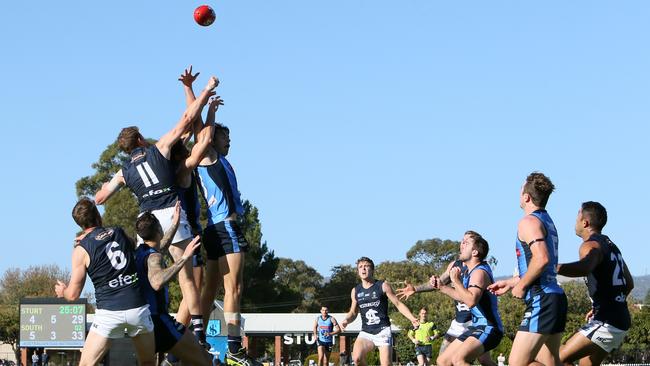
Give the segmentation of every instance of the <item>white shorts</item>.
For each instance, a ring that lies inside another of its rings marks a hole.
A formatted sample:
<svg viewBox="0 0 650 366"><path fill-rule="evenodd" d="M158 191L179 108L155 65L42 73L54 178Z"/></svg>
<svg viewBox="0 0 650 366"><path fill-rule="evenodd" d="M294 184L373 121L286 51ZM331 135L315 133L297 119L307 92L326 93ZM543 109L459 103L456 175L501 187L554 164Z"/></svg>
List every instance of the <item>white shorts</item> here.
<svg viewBox="0 0 650 366"><path fill-rule="evenodd" d="M106 338L123 338L125 333L130 337L146 333L153 332L154 328L149 309L149 304L140 307L126 310L114 311L109 310L97 309L94 318L93 323L89 330L95 332Z"/></svg>
<svg viewBox="0 0 650 366"><path fill-rule="evenodd" d="M377 347L388 346L392 346L392 335L390 327L386 327L377 334L371 334L363 331L359 331L358 338L365 339L371 341Z"/></svg>
<svg viewBox="0 0 650 366"><path fill-rule="evenodd" d="M181 207L179 224L177 230L171 244L176 244L192 237L191 227L188 222L186 214L183 208ZM166 208L151 211L153 215L157 218L161 225L164 234L169 228L170 228L175 211L175 207L174 206ZM137 245L143 243L143 239L137 235Z"/></svg>
<svg viewBox="0 0 650 366"><path fill-rule="evenodd" d="M458 322L454 319L446 333L446 335L456 338L467 331L469 327L472 324L471 321L463 323Z"/></svg>
<svg viewBox="0 0 650 366"><path fill-rule="evenodd" d="M621 330L611 325L599 321L591 320L578 331L584 336L600 347L604 350L609 353L621 345L628 331L626 330Z"/></svg>

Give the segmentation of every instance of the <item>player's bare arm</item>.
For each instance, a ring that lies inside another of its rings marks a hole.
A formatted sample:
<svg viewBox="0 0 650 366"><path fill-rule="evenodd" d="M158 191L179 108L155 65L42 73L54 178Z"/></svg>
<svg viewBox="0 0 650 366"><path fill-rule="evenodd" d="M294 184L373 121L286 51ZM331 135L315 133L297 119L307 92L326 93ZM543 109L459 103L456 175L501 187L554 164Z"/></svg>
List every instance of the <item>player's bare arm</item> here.
<svg viewBox="0 0 650 366"><path fill-rule="evenodd" d="M196 79L201 72L197 72L196 74L192 75L192 65L190 65L178 79L183 85L184 93L186 101L186 106L189 107L196 99L193 89L193 84ZM203 121L200 114L194 119L192 126L193 134L195 138L195 143L198 139L197 135L201 130L203 126Z"/></svg>
<svg viewBox="0 0 650 366"><path fill-rule="evenodd" d="M171 224L167 231L164 233L163 237L160 242L159 248L160 250L164 249L170 245L175 235L179 225L181 212L181 205L179 200L177 200L174 209L175 209Z"/></svg>
<svg viewBox="0 0 650 366"><path fill-rule="evenodd" d="M156 146L163 156L169 158L172 145L179 140L182 134L186 131L208 101L209 97L215 95L214 89L216 88L219 82L216 77L212 76L209 80L205 88L197 99L189 106L187 108L174 128L164 135L156 142Z"/></svg>
<svg viewBox="0 0 650 366"><path fill-rule="evenodd" d="M514 276L514 277L507 279L497 281L487 287L487 290L494 294L498 296L505 294L509 291L516 286L520 279L518 276Z"/></svg>
<svg viewBox="0 0 650 366"><path fill-rule="evenodd" d="M518 226L518 234L523 242L529 243L532 256L526 273L512 289L512 295L518 298L523 298L527 287L535 281L542 273L549 260L549 255L544 238L546 235L541 221L533 216L529 215L521 219Z"/></svg>
<svg viewBox="0 0 650 366"><path fill-rule="evenodd" d="M349 323L353 322L356 318L358 314L358 307L356 299L356 292L354 288L351 291L351 305L350 309L343 320L340 324L340 325L343 331L346 328Z"/></svg>
<svg viewBox="0 0 650 366"><path fill-rule="evenodd" d="M412 323L414 327L419 327L419 320L413 315L408 307L400 301L394 292L392 288L388 282L384 281L382 285L382 289L388 298L398 310L401 314L405 316Z"/></svg>
<svg viewBox="0 0 650 366"><path fill-rule="evenodd" d="M148 256L147 265L148 270L147 275L152 288L157 292L176 275L181 270L188 259L192 257L194 251L200 244L199 239L201 238L197 235L187 246L180 259L174 262L174 264L167 268L164 268L162 254L158 253L153 253Z"/></svg>
<svg viewBox="0 0 650 366"><path fill-rule="evenodd" d="M95 194L95 203L99 205L103 204L126 183L123 177L121 168L112 178L109 182L104 183L99 191Z"/></svg>
<svg viewBox="0 0 650 366"><path fill-rule="evenodd" d="M333 326L332 332L329 333L329 335L333 335L341 333L341 328L338 323L334 317L331 317L332 322Z"/></svg>
<svg viewBox="0 0 650 366"><path fill-rule="evenodd" d="M223 100L218 95L210 100L206 123L197 136L196 143L192 148L190 156L186 159L180 167L179 174L188 174L197 167L205 155L212 142L212 138L214 134L214 129L215 115L220 105L223 105Z"/></svg>
<svg viewBox="0 0 650 366"><path fill-rule="evenodd" d="M441 291L456 300L465 304L470 308L475 306L480 299L483 292L490 283L489 278L486 272L482 270L474 271L470 278L468 288L465 288L460 277L460 268L453 268L450 273L451 282L454 286L453 288L449 286L442 286Z"/></svg>
<svg viewBox="0 0 650 366"><path fill-rule="evenodd" d="M80 246L76 246L73 250L72 259L72 264L71 277L68 285L61 281L57 281L55 288L55 292L57 297L72 301L79 299L85 283L87 268L90 262L90 259L87 252Z"/></svg>
<svg viewBox="0 0 650 366"><path fill-rule="evenodd" d="M579 251L579 260L575 262L560 264L557 265L557 270L558 274L569 277L584 277L591 273L602 260L602 254L599 243L595 241L588 241L581 244Z"/></svg>
<svg viewBox="0 0 650 366"><path fill-rule="evenodd" d="M417 285L407 283L405 287L395 290L400 300L406 300L415 293L435 291L438 288L432 284L430 279L430 281ZM435 277L441 281L445 281L447 282L442 284L449 284L449 270L454 266L452 261L448 266L446 270L440 277L432 276L432 278Z"/></svg>

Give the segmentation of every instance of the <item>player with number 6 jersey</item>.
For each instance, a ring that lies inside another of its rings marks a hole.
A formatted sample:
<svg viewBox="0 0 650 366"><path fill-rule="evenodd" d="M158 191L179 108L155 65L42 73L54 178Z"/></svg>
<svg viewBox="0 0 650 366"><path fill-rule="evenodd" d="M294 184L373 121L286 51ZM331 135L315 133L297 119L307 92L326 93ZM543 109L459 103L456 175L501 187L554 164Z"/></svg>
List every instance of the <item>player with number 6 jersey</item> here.
<svg viewBox="0 0 650 366"><path fill-rule="evenodd" d="M84 197L75 206L72 213L74 220L83 230L82 234L76 238L72 258L71 278L68 285L59 280L55 288L56 295L70 301L78 299L85 284L86 274L91 278L95 289L97 309L94 320L82 351L80 365L97 365L110 346L110 339L123 337L126 332L133 339L139 364L151 366L155 365L155 348L153 331L154 327L148 306L140 291L140 284L135 263L133 242L120 227L103 227L101 215L92 201Z"/></svg>
<svg viewBox="0 0 650 366"><path fill-rule="evenodd" d="M609 353L621 345L631 325L631 321L626 299L634 287L633 280L619 249L608 236L601 233L607 221L607 211L599 202L583 202L576 218L575 233L584 240L579 249L579 261L558 265L558 273L570 277L586 277L586 282L593 306L588 316L588 323L572 336L560 351L560 359L565 364L577 361L583 364L599 365Z"/></svg>

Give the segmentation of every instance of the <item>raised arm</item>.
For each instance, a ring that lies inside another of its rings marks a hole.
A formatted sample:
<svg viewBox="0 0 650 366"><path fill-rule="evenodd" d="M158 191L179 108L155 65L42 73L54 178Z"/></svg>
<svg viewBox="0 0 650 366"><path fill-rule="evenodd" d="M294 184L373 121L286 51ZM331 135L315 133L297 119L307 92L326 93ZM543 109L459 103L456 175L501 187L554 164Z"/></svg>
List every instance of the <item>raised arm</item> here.
<svg viewBox="0 0 650 366"><path fill-rule="evenodd" d="M158 253L153 253L148 256L147 261L147 275L152 288L156 291L160 290L168 282L180 271L187 260L192 257L194 251L200 244L200 236L196 236L187 246L180 259L175 261L173 265L167 268L163 268L163 262L162 254Z"/></svg>
<svg viewBox="0 0 650 366"><path fill-rule="evenodd" d="M387 296L389 300L393 303L400 313L410 320L414 327L418 328L419 324L418 319L413 315L408 307L400 301L393 291L392 288L388 282L383 282L382 287L383 290Z"/></svg>
<svg viewBox="0 0 650 366"><path fill-rule="evenodd" d="M518 298L524 298L526 289L543 273L545 267L549 261L549 255L545 240L545 234L543 226L540 220L530 215L523 218L518 225L518 232L522 241L529 243L532 257L528 265L528 270L524 275L512 289L512 295Z"/></svg>
<svg viewBox="0 0 650 366"><path fill-rule="evenodd" d="M215 120L215 115L220 105L223 105L223 100L218 95L217 97L212 98L209 105L206 124L202 128L200 132L197 136L197 140L191 151L190 156L185 159L179 170L178 174L190 174L199 164L205 155L212 142L215 128L214 124Z"/></svg>
<svg viewBox="0 0 650 366"><path fill-rule="evenodd" d="M95 203L99 205L103 204L116 192L125 184L125 182L121 168L112 178L109 182L104 183L99 191L95 194Z"/></svg>
<svg viewBox="0 0 650 366"><path fill-rule="evenodd" d="M353 322L356 318L358 314L358 307L356 299L356 292L354 287L351 291L351 305L350 310L346 313L345 317L341 323L340 324L342 330L346 330L345 329L349 323Z"/></svg>
<svg viewBox="0 0 650 366"><path fill-rule="evenodd" d="M76 246L73 250L72 259L72 268L70 281L68 285L61 281L57 281L55 288L55 292L57 297L72 301L79 299L85 283L87 270L87 266L89 263L89 257L87 252L80 246Z"/></svg>
<svg viewBox="0 0 650 366"><path fill-rule="evenodd" d="M564 276L571 277L584 277L591 273L602 260L602 254L599 243L595 241L588 241L582 243L579 250L579 260L575 262L560 264L557 265L557 273Z"/></svg>
<svg viewBox="0 0 650 366"><path fill-rule="evenodd" d="M190 65L189 68L185 69L183 74L179 77L179 81L183 84L184 93L186 101L186 106L190 106L194 102L196 98L193 89L193 83L196 79L200 73L198 72L192 76L192 65ZM200 114L193 120L192 127L193 134L195 138L195 143L198 139L197 135L203 126L203 121Z"/></svg>
<svg viewBox="0 0 650 366"><path fill-rule="evenodd" d="M212 76L209 80L205 88L197 99L186 109L181 118L177 123L175 127L164 135L156 142L156 146L163 156L169 159L171 146L173 145L190 126L190 125L199 114L207 102L210 96L215 95L214 90L217 86L219 82L216 77Z"/></svg>

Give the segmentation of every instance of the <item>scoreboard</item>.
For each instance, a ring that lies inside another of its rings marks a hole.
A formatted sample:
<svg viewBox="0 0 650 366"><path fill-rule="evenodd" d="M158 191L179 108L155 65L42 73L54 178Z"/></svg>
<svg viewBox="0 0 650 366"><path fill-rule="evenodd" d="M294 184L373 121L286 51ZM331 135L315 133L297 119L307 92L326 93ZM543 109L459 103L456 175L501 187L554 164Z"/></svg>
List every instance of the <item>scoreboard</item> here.
<svg viewBox="0 0 650 366"><path fill-rule="evenodd" d="M23 298L20 302L20 334L19 341L20 347L74 348L82 348L86 337L86 298L71 302L56 298Z"/></svg>

